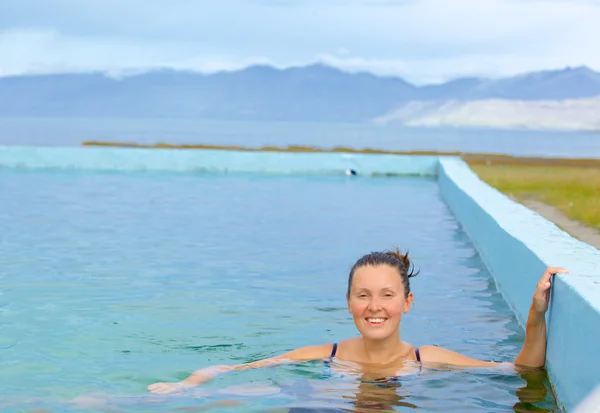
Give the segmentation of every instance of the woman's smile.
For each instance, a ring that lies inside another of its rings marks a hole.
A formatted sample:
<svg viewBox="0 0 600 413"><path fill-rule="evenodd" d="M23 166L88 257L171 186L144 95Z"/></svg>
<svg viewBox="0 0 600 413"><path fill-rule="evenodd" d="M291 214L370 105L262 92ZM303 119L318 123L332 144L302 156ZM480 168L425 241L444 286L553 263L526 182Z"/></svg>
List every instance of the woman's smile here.
<svg viewBox="0 0 600 413"><path fill-rule="evenodd" d="M376 327L380 327L384 325L387 320L387 318L379 317L367 317L369 318L365 318L366 322L371 326Z"/></svg>

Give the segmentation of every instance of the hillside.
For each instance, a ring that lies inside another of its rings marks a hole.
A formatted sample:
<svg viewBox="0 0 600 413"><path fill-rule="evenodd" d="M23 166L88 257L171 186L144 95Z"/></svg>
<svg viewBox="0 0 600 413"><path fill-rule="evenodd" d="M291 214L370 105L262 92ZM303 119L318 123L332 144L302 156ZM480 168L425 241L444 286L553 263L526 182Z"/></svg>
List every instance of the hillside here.
<svg viewBox="0 0 600 413"><path fill-rule="evenodd" d="M378 123L394 122L412 126L451 126L517 128L575 130L600 131L600 97L594 98L578 99L559 101L532 101L497 99L466 101L450 101L432 102L416 101L410 102L391 112L374 120Z"/></svg>

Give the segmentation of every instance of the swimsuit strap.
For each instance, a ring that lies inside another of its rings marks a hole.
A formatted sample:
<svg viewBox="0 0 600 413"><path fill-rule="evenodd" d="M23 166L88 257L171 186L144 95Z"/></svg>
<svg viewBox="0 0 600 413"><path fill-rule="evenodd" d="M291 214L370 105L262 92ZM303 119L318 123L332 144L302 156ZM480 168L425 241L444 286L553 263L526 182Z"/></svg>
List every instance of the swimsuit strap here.
<svg viewBox="0 0 600 413"><path fill-rule="evenodd" d="M333 343L333 345L331 353L329 357L331 359L333 359L336 355L338 347L338 343ZM419 353L419 348L415 348L415 354L417 362L421 363L420 351Z"/></svg>
<svg viewBox="0 0 600 413"><path fill-rule="evenodd" d="M333 346L332 351L330 355L330 359L333 359L335 356L337 352L338 344L339 343L334 343Z"/></svg>
<svg viewBox="0 0 600 413"><path fill-rule="evenodd" d="M328 377L331 377L332 373L331 369L330 364L333 360L337 352L338 343L333 343L333 347L330 355L329 358L324 360L325 368L323 374Z"/></svg>

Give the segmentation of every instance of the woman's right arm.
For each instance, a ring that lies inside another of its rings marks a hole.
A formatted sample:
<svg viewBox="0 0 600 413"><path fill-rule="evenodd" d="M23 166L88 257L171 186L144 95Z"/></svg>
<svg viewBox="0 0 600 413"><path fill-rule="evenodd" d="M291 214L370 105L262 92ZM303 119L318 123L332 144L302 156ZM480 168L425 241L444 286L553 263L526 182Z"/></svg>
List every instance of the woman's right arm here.
<svg viewBox="0 0 600 413"><path fill-rule="evenodd" d="M230 371L243 370L275 366L279 365L312 360L325 359L331 352L332 344L323 344L325 345L309 346L303 347L275 357L238 365L231 365L213 366L199 370L180 382L168 383L156 383L148 386L148 390L157 394L165 394L177 392L192 387L202 384L220 375Z"/></svg>

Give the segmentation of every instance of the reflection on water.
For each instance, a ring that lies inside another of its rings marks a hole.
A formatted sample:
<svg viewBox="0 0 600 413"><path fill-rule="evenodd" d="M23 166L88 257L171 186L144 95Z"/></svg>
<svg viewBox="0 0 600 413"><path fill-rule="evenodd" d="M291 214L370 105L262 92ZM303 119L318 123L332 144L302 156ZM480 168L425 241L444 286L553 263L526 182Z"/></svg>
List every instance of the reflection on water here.
<svg viewBox="0 0 600 413"><path fill-rule="evenodd" d="M550 410L535 405L545 400L548 394L548 378L546 372L543 370L534 370L520 375L525 382L526 383L515 391L519 401L512 407L515 412L544 412L555 411L554 409Z"/></svg>
<svg viewBox="0 0 600 413"><path fill-rule="evenodd" d="M321 413L329 412L380 413L412 410L421 412L428 411L443 411L530 412L547 413L560 411L548 403L547 376L544 370L537 369L519 373L500 372L490 369L481 372L473 371L424 369L419 375L412 375L390 382L373 382L373 375L363 375L358 379L347 380L337 377L322 379L289 378L277 386L269 383L231 386L221 388L199 387L174 395L119 395L97 394L82 395L59 405L43 399L34 400L4 401L0 406L3 412L56 413L86 412L93 413L121 413L150 411L171 412L218 412L222 411L243 412L260 412ZM444 381L465 380L455 374L468 376L475 382L486 382L486 386L498 385L509 387L518 400L514 405L487 402L482 399L470 406L450 395L444 400L427 395Z"/></svg>
<svg viewBox="0 0 600 413"><path fill-rule="evenodd" d="M410 395L408 391L401 389L399 382L392 385L379 386L372 383L362 383L358 385L356 394L347 401L351 407L347 410L355 412L371 412L375 411L382 412L393 412L395 407L407 407L415 409L419 407L410 402Z"/></svg>

